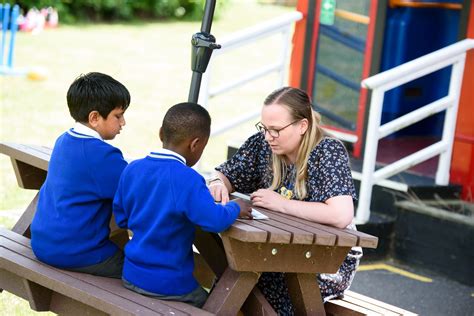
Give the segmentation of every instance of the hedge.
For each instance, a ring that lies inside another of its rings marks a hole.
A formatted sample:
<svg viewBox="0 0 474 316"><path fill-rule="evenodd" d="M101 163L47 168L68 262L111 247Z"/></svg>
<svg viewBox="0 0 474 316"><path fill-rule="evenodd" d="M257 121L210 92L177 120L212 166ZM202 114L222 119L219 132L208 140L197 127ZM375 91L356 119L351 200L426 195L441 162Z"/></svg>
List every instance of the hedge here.
<svg viewBox="0 0 474 316"><path fill-rule="evenodd" d="M18 0L5 2L18 3L25 12L32 7L40 8L52 6L58 10L60 21L68 23L79 21L119 21L139 19L159 19L168 18L191 19L201 19L205 4L205 0ZM216 13L229 0L218 0L217 3Z"/></svg>

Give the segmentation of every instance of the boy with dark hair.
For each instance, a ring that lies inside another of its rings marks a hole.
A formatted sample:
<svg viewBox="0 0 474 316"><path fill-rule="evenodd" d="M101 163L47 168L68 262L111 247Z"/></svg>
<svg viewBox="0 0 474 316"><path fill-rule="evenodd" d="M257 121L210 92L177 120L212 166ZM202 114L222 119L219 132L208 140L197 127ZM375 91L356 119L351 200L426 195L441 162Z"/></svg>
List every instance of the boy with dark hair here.
<svg viewBox="0 0 474 316"><path fill-rule="evenodd" d="M201 308L207 299L207 293L197 282L193 276L194 264L192 247L196 224L206 231L220 232L228 228L239 217L250 217L250 206L241 200L224 205L216 204L207 187L204 178L191 168L200 158L209 138L211 119L206 109L195 103L180 103L170 108L164 118L160 133L164 148L129 164L122 174L114 201L114 215L119 227L131 229L133 237L125 248L125 258L123 274L124 286L139 293L161 299L181 301Z"/></svg>
<svg viewBox="0 0 474 316"><path fill-rule="evenodd" d="M37 210L31 225L31 243L33 251L39 260L59 268L109 277L121 278L123 263L123 253L109 238L109 224L112 213L112 203L121 173L127 164L120 150L105 142L114 138L125 124L124 113L130 103L130 95L125 86L108 75L94 72L79 76L71 85L67 94L67 102L70 113L76 122L75 126L63 134L56 140L50 161L46 180L40 190Z"/></svg>

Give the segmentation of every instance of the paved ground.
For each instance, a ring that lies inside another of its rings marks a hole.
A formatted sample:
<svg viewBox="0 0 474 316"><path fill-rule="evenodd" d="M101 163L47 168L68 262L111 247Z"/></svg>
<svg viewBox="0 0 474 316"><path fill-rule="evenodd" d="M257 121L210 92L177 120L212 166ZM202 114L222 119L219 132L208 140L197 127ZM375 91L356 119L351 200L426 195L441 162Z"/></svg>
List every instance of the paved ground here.
<svg viewBox="0 0 474 316"><path fill-rule="evenodd" d="M437 315L474 315L474 287L468 286L448 279L427 270L405 266L399 263L389 261L384 262L363 263L352 284L351 290L422 315L436 316Z"/></svg>

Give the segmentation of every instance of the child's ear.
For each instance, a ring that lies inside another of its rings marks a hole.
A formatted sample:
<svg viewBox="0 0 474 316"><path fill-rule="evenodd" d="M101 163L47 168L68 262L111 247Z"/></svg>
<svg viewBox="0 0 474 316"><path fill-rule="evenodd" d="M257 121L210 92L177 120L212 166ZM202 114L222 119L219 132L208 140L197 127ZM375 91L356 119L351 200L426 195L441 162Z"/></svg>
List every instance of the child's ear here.
<svg viewBox="0 0 474 316"><path fill-rule="evenodd" d="M159 137L161 142L163 142L163 132L162 127L160 127L159 132Z"/></svg>
<svg viewBox="0 0 474 316"><path fill-rule="evenodd" d="M198 145L201 141L202 140L198 137L197 137L193 139L192 139L189 146L190 146L191 153L192 151L193 153L196 149Z"/></svg>
<svg viewBox="0 0 474 316"><path fill-rule="evenodd" d="M100 115L98 111L91 111L88 116L88 122L92 127L96 127L98 123L100 116Z"/></svg>

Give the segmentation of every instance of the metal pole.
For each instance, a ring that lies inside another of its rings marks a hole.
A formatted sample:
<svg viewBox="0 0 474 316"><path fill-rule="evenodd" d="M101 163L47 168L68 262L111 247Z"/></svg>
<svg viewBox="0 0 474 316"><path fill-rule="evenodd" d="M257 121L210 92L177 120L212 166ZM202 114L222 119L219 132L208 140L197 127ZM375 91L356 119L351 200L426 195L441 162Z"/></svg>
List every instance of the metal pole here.
<svg viewBox="0 0 474 316"><path fill-rule="evenodd" d="M201 26L201 33L194 34L192 41L193 48L192 53L192 69L193 71L188 99L189 102L197 103L198 101L202 76L206 69L213 49L221 47L215 44L215 38L210 33L216 2L216 0L206 0L205 8Z"/></svg>
<svg viewBox="0 0 474 316"><path fill-rule="evenodd" d="M217 0L207 0L205 6L204 15L202 21L201 28L201 32L211 33L210 32L211 28L215 9L216 1Z"/></svg>
<svg viewBox="0 0 474 316"><path fill-rule="evenodd" d="M188 98L188 102L197 103L199 98L200 87L202 78L202 73L197 72L193 70L192 76L190 89Z"/></svg>

